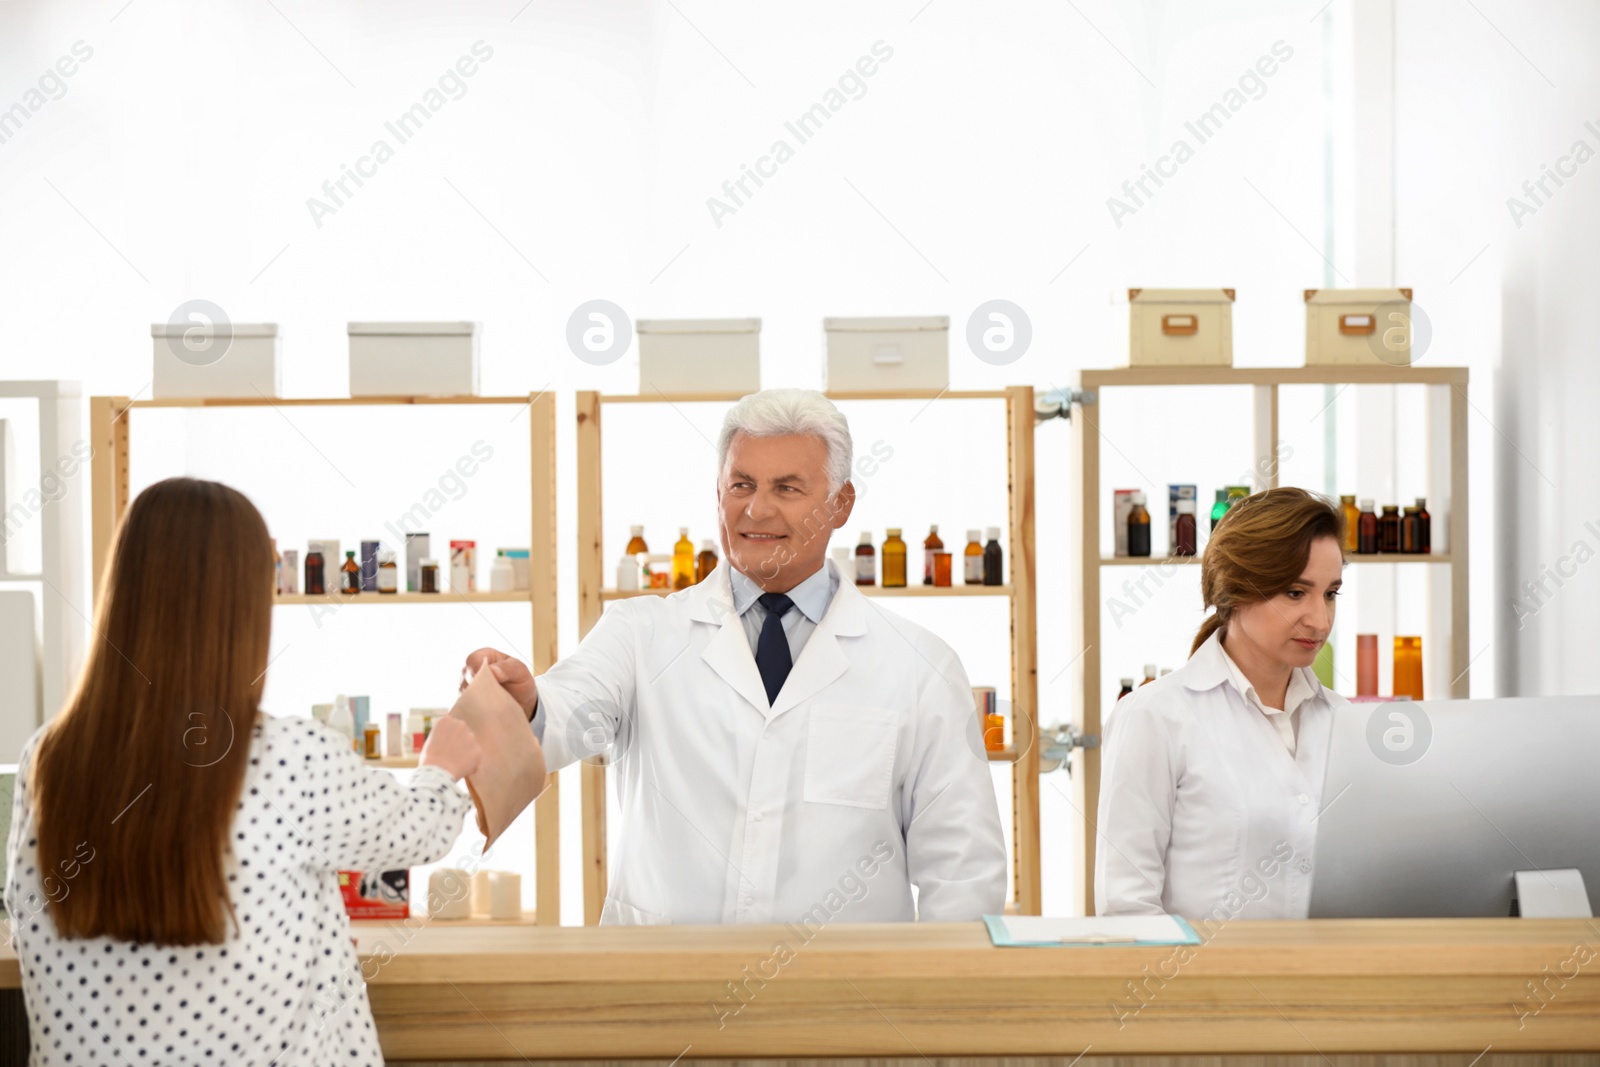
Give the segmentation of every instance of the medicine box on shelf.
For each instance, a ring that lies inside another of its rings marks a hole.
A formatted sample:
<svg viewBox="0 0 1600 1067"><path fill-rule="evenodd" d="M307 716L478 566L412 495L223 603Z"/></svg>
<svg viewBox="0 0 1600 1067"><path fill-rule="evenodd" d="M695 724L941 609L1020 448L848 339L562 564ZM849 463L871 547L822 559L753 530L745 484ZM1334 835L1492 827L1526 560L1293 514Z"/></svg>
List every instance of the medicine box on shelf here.
<svg viewBox="0 0 1600 1067"><path fill-rule="evenodd" d="M1128 290L1126 321L1128 333L1127 366L1232 366L1232 332L1231 315L1235 289L1147 289L1133 288Z"/></svg>
<svg viewBox="0 0 1600 1067"><path fill-rule="evenodd" d="M1306 315L1305 366L1409 366L1411 362L1411 288L1389 289L1305 289Z"/></svg>
<svg viewBox="0 0 1600 1067"><path fill-rule="evenodd" d="M917 317L825 318L824 323L826 342L825 389L835 392L889 392L915 390L943 390L949 386L949 316Z"/></svg>
<svg viewBox="0 0 1600 1067"><path fill-rule="evenodd" d="M349 322L348 327L349 351L349 387L351 396L477 396L479 389L478 360L478 324L470 322L434 322L392 323Z"/></svg>
<svg viewBox="0 0 1600 1067"><path fill-rule="evenodd" d="M705 392L753 393L760 390L759 342L761 323L759 318L730 319L638 320L634 326L639 340L640 396Z"/></svg>
<svg viewBox="0 0 1600 1067"><path fill-rule="evenodd" d="M278 328L275 323L185 323L169 322L152 324L153 353L152 396L157 399L182 398L278 398L282 394Z"/></svg>

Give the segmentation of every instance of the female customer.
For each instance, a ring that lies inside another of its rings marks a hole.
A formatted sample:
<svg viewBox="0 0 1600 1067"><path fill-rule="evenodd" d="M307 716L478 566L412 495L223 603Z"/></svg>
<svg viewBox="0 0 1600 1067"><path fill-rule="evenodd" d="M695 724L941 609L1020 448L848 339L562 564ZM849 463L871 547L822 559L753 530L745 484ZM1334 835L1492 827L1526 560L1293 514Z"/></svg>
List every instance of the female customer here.
<svg viewBox="0 0 1600 1067"><path fill-rule="evenodd" d="M1322 686L1311 668L1333 625L1342 572L1342 513L1336 505L1299 488L1277 488L1248 497L1230 509L1212 534L1200 567L1203 605L1214 610L1201 625L1186 665L1122 699L1107 731L1099 807L1096 865L1096 910L1105 915L1169 913L1214 922L1237 918L1305 918L1308 913L1316 819L1320 809L1327 746L1334 708L1345 700Z"/></svg>
<svg viewBox="0 0 1600 1067"><path fill-rule="evenodd" d="M382 1060L338 887L338 869L384 870L443 857L461 829L469 802L453 783L476 769L482 753L465 723L438 720L409 785L361 763L346 738L310 720L273 718L257 711L267 666L273 595L273 551L262 517L242 494L218 483L181 478L154 484L133 502L114 539L85 665L65 709L31 738L20 755L5 894L29 1017L33 1064L380 1064Z"/></svg>

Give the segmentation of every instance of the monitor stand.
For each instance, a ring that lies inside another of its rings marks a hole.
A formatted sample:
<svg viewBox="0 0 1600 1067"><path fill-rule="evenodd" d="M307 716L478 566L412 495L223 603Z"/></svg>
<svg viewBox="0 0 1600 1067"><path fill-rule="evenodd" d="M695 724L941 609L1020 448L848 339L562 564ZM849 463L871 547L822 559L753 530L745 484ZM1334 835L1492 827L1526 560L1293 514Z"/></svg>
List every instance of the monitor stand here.
<svg viewBox="0 0 1600 1067"><path fill-rule="evenodd" d="M1581 872L1574 868L1514 872L1517 907L1516 913L1524 918L1592 918L1593 914Z"/></svg>

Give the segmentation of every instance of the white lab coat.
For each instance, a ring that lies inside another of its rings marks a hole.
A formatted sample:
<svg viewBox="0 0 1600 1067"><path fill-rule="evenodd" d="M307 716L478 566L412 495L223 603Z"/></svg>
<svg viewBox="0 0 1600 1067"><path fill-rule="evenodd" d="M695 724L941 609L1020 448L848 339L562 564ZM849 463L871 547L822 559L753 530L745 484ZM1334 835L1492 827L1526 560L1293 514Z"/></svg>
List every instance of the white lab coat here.
<svg viewBox="0 0 1600 1067"><path fill-rule="evenodd" d="M1182 667L1124 697L1113 711L1104 740L1096 857L1096 909L1101 915L1170 913L1215 924L1233 919L1302 919L1308 916L1315 838L1334 709L1348 702L1303 669L1314 695L1300 703L1296 753L1290 754L1269 718L1250 704L1231 682L1219 635L1213 634Z"/></svg>
<svg viewBox="0 0 1600 1067"><path fill-rule="evenodd" d="M613 604L576 651L538 678L545 759L551 771L605 749L612 751L621 818L602 923L803 923L806 930L828 921L973 920L1004 907L1006 862L997 803L967 677L953 650L929 632L875 605L844 580L770 707L743 624L733 611L727 563L704 582L666 597L640 597Z"/></svg>

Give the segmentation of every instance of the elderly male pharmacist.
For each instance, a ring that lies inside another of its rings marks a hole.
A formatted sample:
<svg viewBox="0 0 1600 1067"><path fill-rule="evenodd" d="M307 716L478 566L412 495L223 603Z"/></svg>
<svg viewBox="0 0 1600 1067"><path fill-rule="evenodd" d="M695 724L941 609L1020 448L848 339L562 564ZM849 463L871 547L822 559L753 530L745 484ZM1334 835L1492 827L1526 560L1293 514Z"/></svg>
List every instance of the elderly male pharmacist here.
<svg viewBox="0 0 1600 1067"><path fill-rule="evenodd" d="M829 534L845 525L854 505L851 435L844 416L819 392L782 388L746 396L730 410L720 434L717 495L724 560L704 582L666 597L637 597L612 604L578 649L535 680L525 665L490 648L469 655L464 677L485 666L527 710L551 771L605 749L613 756L622 819L602 923L775 923L816 916L819 902L834 921L971 921L1004 907L1006 866L998 808L964 667L943 640L870 602L826 557Z"/></svg>

